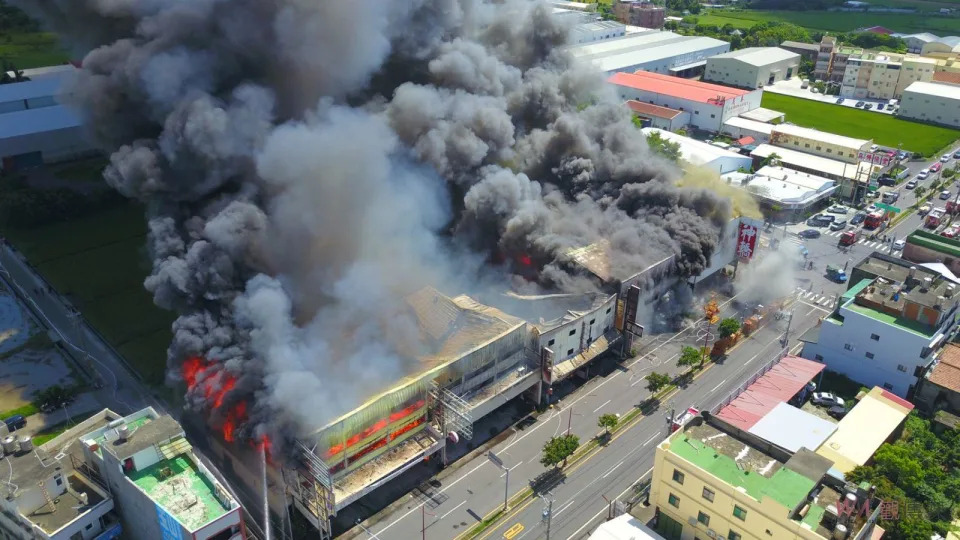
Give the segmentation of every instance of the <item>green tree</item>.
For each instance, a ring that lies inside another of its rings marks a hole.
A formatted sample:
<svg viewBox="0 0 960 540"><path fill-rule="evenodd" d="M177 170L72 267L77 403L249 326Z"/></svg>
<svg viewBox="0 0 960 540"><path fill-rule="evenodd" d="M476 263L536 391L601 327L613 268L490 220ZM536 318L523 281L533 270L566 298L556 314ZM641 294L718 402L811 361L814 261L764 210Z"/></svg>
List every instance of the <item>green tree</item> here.
<svg viewBox="0 0 960 540"><path fill-rule="evenodd" d="M601 415L598 419L598 426L605 428L605 433L609 434L610 430L615 428L619 420L618 415L608 413Z"/></svg>
<svg viewBox="0 0 960 540"><path fill-rule="evenodd" d="M670 160L675 162L679 161L681 156L680 151L680 145L663 138L659 132L653 131L646 136L647 143L651 150L661 155Z"/></svg>
<svg viewBox="0 0 960 540"><path fill-rule="evenodd" d="M703 360L703 355L701 350L697 348L689 346L684 346L677 361L677 365L682 367L685 366L692 366L701 364Z"/></svg>
<svg viewBox="0 0 960 540"><path fill-rule="evenodd" d="M653 372L648 375L644 378L647 382L647 389L653 393L668 385L670 383L670 379L669 375Z"/></svg>
<svg viewBox="0 0 960 540"><path fill-rule="evenodd" d="M570 434L553 437L544 444L540 461L543 466L547 467L556 466L561 463L565 466L567 460L576 450L579 446L579 438L575 435Z"/></svg>
<svg viewBox="0 0 960 540"><path fill-rule="evenodd" d="M720 338L726 338L734 334L740 330L740 324L738 320L734 318L724 318L719 324L718 329Z"/></svg>
<svg viewBox="0 0 960 540"><path fill-rule="evenodd" d="M768 165L776 165L781 158L777 153L773 152L763 159L760 164L760 168L764 167Z"/></svg>

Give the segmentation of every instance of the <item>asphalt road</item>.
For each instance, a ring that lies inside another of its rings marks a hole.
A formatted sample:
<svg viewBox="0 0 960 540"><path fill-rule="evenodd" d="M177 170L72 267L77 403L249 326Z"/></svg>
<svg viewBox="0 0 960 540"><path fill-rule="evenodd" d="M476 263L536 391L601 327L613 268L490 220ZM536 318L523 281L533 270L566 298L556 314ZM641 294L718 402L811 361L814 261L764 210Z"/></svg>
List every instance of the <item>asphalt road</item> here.
<svg viewBox="0 0 960 540"><path fill-rule="evenodd" d="M594 377L538 418L535 424L513 429L513 433L492 449L510 470L509 492L511 496L539 479L555 499L551 538L586 537L600 520L609 499L617 498L652 467L655 444L667 434L665 414L671 407L681 411L691 406L707 409L723 400L738 386L781 350L779 342L787 324L785 320L771 322L733 350L724 363L712 365L689 385L676 391L659 409L618 434L603 449L567 468L559 483L544 480L541 475L548 470L539 463L541 449L546 440L569 429L584 443L602 431L596 424L598 416L605 413L626 414L650 395L643 378L652 371L680 373L675 361L682 346L698 343L698 329L689 327L678 333L646 341L639 357L627 361L607 375ZM426 491L414 491L400 509L378 514L364 523L358 538L456 538L473 527L480 519L504 505L505 474L481 455L470 461L457 464L459 469ZM799 350L796 337L816 324L819 317L828 314L834 296L826 289L843 289L811 271L799 272L791 328L790 349ZM540 525L544 501L527 501L485 532L483 537L500 538L509 527L524 527L512 539L545 537L546 529ZM735 316L742 308L729 301L722 306L722 316ZM815 257L819 245L810 249Z"/></svg>

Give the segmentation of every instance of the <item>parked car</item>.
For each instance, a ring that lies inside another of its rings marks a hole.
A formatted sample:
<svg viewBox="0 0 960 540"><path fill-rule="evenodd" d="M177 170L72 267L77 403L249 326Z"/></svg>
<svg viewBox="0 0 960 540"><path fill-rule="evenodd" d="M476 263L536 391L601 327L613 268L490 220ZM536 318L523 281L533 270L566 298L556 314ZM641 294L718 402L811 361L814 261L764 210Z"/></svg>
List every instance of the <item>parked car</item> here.
<svg viewBox="0 0 960 540"><path fill-rule="evenodd" d="M870 152L875 152L880 149L879 145L875 144L873 144L869 149Z"/></svg>
<svg viewBox="0 0 960 540"><path fill-rule="evenodd" d="M846 405L843 399L831 393L825 392L814 392L812 395L812 400L814 404L828 406L838 406L842 407Z"/></svg>
<svg viewBox="0 0 960 540"><path fill-rule="evenodd" d="M870 110L873 108L873 104L868 103L863 106L864 110Z"/></svg>
<svg viewBox="0 0 960 540"><path fill-rule="evenodd" d="M830 207L826 211L830 213L839 214L848 214L848 209L841 205L835 205Z"/></svg>
<svg viewBox="0 0 960 540"><path fill-rule="evenodd" d="M930 212L932 206L925 204L918 209L918 214L922 216L923 216Z"/></svg>
<svg viewBox="0 0 960 540"><path fill-rule="evenodd" d="M926 179L929 175L930 171L929 169L923 169L918 173L916 177L918 180L922 180Z"/></svg>
<svg viewBox="0 0 960 540"><path fill-rule="evenodd" d="M940 235L947 238L956 238L960 230L956 226L952 226L947 229L941 232Z"/></svg>
<svg viewBox="0 0 960 540"><path fill-rule="evenodd" d="M878 184L881 186L885 186L892 187L896 185L896 180L889 176L883 176L878 179Z"/></svg>
<svg viewBox="0 0 960 540"><path fill-rule="evenodd" d="M897 153L896 157L901 160L908 159L910 156L908 152L904 151L901 151Z"/></svg>
<svg viewBox="0 0 960 540"><path fill-rule="evenodd" d="M955 152L952 157L955 159L960 159L960 150L959 150Z"/></svg>
<svg viewBox="0 0 960 540"><path fill-rule="evenodd" d="M906 190L907 189L913 189L917 187L918 183L919 182L915 179L908 181L905 185Z"/></svg>
<svg viewBox="0 0 960 540"><path fill-rule="evenodd" d="M838 98L836 101L837 104L841 104L844 103L844 98Z"/></svg>
<svg viewBox="0 0 960 540"><path fill-rule="evenodd" d="M880 103L876 105L877 110L883 110L885 107L883 103Z"/></svg>
<svg viewBox="0 0 960 540"><path fill-rule="evenodd" d="M863 212L859 212L853 216L850 220L850 226L854 226L858 225L864 221L867 214Z"/></svg>
<svg viewBox="0 0 960 540"><path fill-rule="evenodd" d="M940 161L944 163L945 163L949 162L952 156L950 155L952 154L946 154L942 156L941 155Z"/></svg>
<svg viewBox="0 0 960 540"><path fill-rule="evenodd" d="M901 239L896 241L895 241L892 246L894 251L902 251L905 247L905 240Z"/></svg>
<svg viewBox="0 0 960 540"><path fill-rule="evenodd" d="M858 101L855 105L856 108L860 108L864 107L865 103L862 101Z"/></svg>
<svg viewBox="0 0 960 540"><path fill-rule="evenodd" d="M938 162L931 165L930 169L929 169L931 173L935 173L939 171L942 167L942 163Z"/></svg>
<svg viewBox="0 0 960 540"><path fill-rule="evenodd" d="M845 406L841 406L832 406L827 410L827 414L834 418L839 419L843 418L848 412Z"/></svg>
<svg viewBox="0 0 960 540"><path fill-rule="evenodd" d="M943 190L945 191L941 191L939 195L939 199L944 200L948 200L951 196L951 192L948 190Z"/></svg>
<svg viewBox="0 0 960 540"><path fill-rule="evenodd" d="M22 415L18 414L4 419L4 423L7 425L8 431L12 432L17 430L26 427L27 423L26 418Z"/></svg>
<svg viewBox="0 0 960 540"><path fill-rule="evenodd" d="M797 235L803 238L817 238L821 236L821 234L818 230L814 229L807 229L802 231Z"/></svg>
<svg viewBox="0 0 960 540"><path fill-rule="evenodd" d="M872 213L878 210L878 207L875 205L877 204L870 204L866 209L865 211L868 213Z"/></svg>
<svg viewBox="0 0 960 540"><path fill-rule="evenodd" d="M829 227L831 231L839 231L845 229L847 225L847 220L842 219L840 220L835 220Z"/></svg>

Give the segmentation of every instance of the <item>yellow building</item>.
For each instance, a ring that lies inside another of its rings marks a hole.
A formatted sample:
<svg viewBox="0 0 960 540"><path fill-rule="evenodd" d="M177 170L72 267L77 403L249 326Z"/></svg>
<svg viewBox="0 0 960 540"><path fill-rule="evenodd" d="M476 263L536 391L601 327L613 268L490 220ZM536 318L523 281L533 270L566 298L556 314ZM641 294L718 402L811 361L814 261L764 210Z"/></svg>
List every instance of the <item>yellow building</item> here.
<svg viewBox="0 0 960 540"><path fill-rule="evenodd" d="M770 136L770 144L777 146L848 163L855 164L860 162L858 152L869 150L872 140L857 139L799 126L786 124L779 124L772 128Z"/></svg>
<svg viewBox="0 0 960 540"><path fill-rule="evenodd" d="M912 82L921 81L928 81L932 80L933 73L938 70L938 62L936 59L913 55L906 55L902 62L902 66L900 75L896 85L895 97L899 99L903 92Z"/></svg>
<svg viewBox="0 0 960 540"><path fill-rule="evenodd" d="M897 433L912 406L880 388L875 388L838 424L782 402L746 431L723 420L725 410L695 418L657 446L649 501L656 506L658 532L667 539L782 540L792 539L821 540L835 538L870 538L883 530L876 526L880 501L874 500L872 486L845 482L842 476L856 465L867 463L879 446ZM842 511L848 504L857 509L851 517Z"/></svg>

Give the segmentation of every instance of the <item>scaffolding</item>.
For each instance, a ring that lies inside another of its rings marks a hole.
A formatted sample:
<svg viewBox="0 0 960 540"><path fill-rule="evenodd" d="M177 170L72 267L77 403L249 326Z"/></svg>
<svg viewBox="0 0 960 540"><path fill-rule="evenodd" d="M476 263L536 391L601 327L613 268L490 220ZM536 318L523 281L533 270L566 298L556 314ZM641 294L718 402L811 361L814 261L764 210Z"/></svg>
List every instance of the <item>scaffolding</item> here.
<svg viewBox="0 0 960 540"><path fill-rule="evenodd" d="M335 515L335 511L332 484L327 465L308 447L301 442L297 441L297 451L299 459L298 467L293 472L295 476L295 489L291 490L294 497L294 501L306 514L315 517L315 525L320 535L321 540L332 540L331 518ZM283 481L286 482L286 474Z"/></svg>

